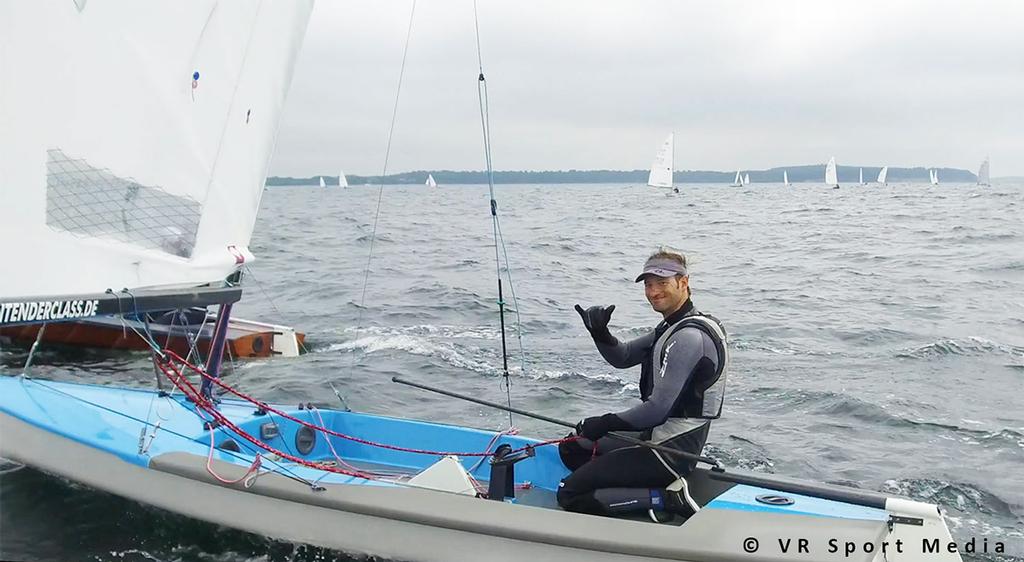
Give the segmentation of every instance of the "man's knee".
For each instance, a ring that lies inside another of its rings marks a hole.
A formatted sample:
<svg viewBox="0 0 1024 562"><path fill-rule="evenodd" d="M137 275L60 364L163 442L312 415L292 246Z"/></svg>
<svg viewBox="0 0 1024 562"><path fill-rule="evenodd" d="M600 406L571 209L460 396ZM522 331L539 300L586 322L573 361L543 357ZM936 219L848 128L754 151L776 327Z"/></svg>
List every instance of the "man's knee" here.
<svg viewBox="0 0 1024 562"><path fill-rule="evenodd" d="M591 460L593 456L593 452L580 446L578 442L574 441L566 441L558 444L559 456L563 463L569 470L574 471L578 469Z"/></svg>

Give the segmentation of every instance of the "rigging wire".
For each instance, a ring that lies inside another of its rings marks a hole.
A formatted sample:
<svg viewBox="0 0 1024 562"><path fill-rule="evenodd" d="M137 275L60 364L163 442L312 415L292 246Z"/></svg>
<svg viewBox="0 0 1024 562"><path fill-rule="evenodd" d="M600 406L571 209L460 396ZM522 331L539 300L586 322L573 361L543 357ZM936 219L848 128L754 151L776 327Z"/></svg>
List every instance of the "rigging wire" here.
<svg viewBox="0 0 1024 562"><path fill-rule="evenodd" d="M243 265L247 276L251 277L257 288L260 290L264 297L270 304L275 313L283 324L294 326L285 316L278 307L274 301L267 292L263 284L259 282L253 273L252 268L247 265ZM297 341L302 353L309 353L303 341Z"/></svg>
<svg viewBox="0 0 1024 562"><path fill-rule="evenodd" d="M383 166L378 189L376 206L364 274L356 323L356 342L359 335L358 331L362 323L369 275L377 229L381 211L384 183L387 172L400 98L401 90L413 25L416 6L416 0L412 0L409 21L397 86L391 121L388 133ZM346 411L350 410L347 402L331 383L332 388ZM353 371L357 360L358 350L354 345L349 369Z"/></svg>
<svg viewBox="0 0 1024 562"><path fill-rule="evenodd" d="M383 168L378 189L378 194L366 265L364 271L364 276L356 325L357 330L361 323L365 302L368 279L373 252L376 231L378 226L381 208L384 182L387 172L400 97L401 90L413 25L416 4L416 0L412 0L412 4L400 71L391 121L387 139ZM353 363L356 358L353 354Z"/></svg>
<svg viewBox="0 0 1024 562"><path fill-rule="evenodd" d="M522 326L518 301L514 288L506 247L500 225L497 202L494 191L494 178L490 136L489 107L486 78L483 70L477 1L474 0L474 25L478 59L478 95L490 201L490 210L494 240L496 270L498 290L498 300L501 328L503 371L507 401L511 410L511 388L504 323L505 303L503 296L502 273L502 254L504 258L504 269L512 299L513 308L516 318L515 332L519 347L521 372L525 374L526 368L522 340ZM509 428L514 426L512 412L509 410Z"/></svg>
<svg viewBox="0 0 1024 562"><path fill-rule="evenodd" d="M30 379L33 383L47 390L107 412L139 423L145 426L153 426L149 422L123 412L66 392L37 379ZM310 481L298 475L282 463L264 456L264 460L270 462L280 469L279 474L305 484L309 485ZM161 427L165 433L190 441L194 441L194 436L184 434L167 427ZM240 460L249 460L242 456L230 450L220 449L221 454L228 455ZM172 401L191 412L202 421L202 417L197 411L180 402L173 400ZM248 448L249 446L242 444Z"/></svg>

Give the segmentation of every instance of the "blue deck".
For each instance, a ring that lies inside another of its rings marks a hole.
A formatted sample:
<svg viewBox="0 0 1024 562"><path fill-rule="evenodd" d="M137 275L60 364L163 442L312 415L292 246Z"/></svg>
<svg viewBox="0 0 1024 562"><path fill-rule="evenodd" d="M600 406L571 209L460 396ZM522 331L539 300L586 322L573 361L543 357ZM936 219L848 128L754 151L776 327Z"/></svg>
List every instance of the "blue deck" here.
<svg viewBox="0 0 1024 562"><path fill-rule="evenodd" d="M210 453L210 437L194 407L179 394L160 398L155 391L47 381L0 375L0 410L35 426L117 456L127 462L147 467L151 457L170 452L186 452L204 456ZM457 452L483 452L496 433L478 429L333 410L318 410L324 425L334 431L370 441L423 450ZM738 484L708 504L705 508L799 514L849 519L885 520L889 515L883 510L793 494L785 494L796 501L790 506L773 506L756 502L757 495L773 493L770 489ZM257 415L255 408L246 402L225 399L219 410L248 433L259 438L261 424L276 423L280 435L266 441L270 446L311 461L330 461L335 458L321 433L307 455L299 454L294 443L299 425L272 414ZM412 472L426 468L438 460L438 456L389 450L334 437L331 442L340 457L350 463L387 467ZM517 483L528 481L536 488L554 491L567 472L554 445L535 448L536 457L516 464ZM388 482L330 473L284 461L269 460L264 453L263 469L282 470L313 481L359 485L395 486ZM219 428L213 433L217 446L230 438L242 447L241 454L215 449L214 458L248 468L257 449L246 441ZM489 463L478 463L480 457L459 457L464 466L476 478L488 479ZM274 406L294 417L319 426L320 421L313 411ZM501 436L493 446L506 443L515 448L538 442L520 436ZM148 438L157 422L161 424L146 452L139 454L139 434L145 426Z"/></svg>
<svg viewBox="0 0 1024 562"><path fill-rule="evenodd" d="M192 404L179 394L161 398L153 391L2 376L0 380L0 410L31 424L86 445L111 453L130 463L147 466L151 457L170 452L185 452L206 456L210 449L210 435ZM319 426L321 417L324 426L336 432L390 445L424 450L454 452L483 452L494 437L494 432L433 423L323 409L315 412L273 405L291 416ZM303 455L297 451L295 440L299 425L274 414L256 415L255 407L244 401L226 400L220 404L220 412L249 434L259 438L261 425L275 422L280 436L265 441L271 447L310 461L332 461L334 457L323 434L319 434L311 451ZM420 471L438 460L440 456L396 451L333 437L330 442L341 459L353 464L386 465L402 471ZM535 458L517 465L516 480L553 491L568 472L561 463L555 447L538 447ZM263 468L270 469L279 466L298 476L327 482L389 486L394 484L321 471L286 461L270 461L264 452ZM241 454L215 449L214 458L246 467L250 465L258 448L221 427L213 433L217 446L230 438L242 448ZM492 447L507 443L515 449L538 441L517 436L500 436ZM138 453L139 433L146 426L147 440L157 422L161 424L145 454ZM489 465L481 462L471 475L486 479ZM467 470L478 464L479 457L459 457Z"/></svg>

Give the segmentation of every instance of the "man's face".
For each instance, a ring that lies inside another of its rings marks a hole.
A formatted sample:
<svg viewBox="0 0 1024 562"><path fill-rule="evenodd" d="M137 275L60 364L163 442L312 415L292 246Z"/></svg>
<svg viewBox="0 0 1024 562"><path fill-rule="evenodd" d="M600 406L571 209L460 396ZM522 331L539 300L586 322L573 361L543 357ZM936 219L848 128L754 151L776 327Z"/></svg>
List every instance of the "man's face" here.
<svg viewBox="0 0 1024 562"><path fill-rule="evenodd" d="M645 294L653 309L662 314L673 312L683 305L688 295L688 277L677 276L665 278L654 275L648 275L644 279Z"/></svg>

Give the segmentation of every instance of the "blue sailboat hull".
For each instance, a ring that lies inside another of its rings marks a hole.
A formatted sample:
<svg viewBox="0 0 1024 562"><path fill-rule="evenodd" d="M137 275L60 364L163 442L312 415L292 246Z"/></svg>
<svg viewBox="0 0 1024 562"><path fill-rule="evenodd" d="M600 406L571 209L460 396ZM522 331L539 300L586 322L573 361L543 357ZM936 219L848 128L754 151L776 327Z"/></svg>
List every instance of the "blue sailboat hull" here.
<svg viewBox="0 0 1024 562"><path fill-rule="evenodd" d="M516 499L492 502L469 494L410 487L408 478L436 464L443 456L384 448L318 433L311 439L301 425L242 401L224 400L218 408L232 423L276 449L307 461L371 472L375 478L329 472L283 459L256 447L223 426L208 430L193 404L180 395L165 396L154 391L48 381L12 376L0 377L0 455L82 483L194 517L282 539L346 551L414 560L460 560L439 543L453 541L467 552L488 552L491 559L519 559L526 554L571 560L721 559L733 553L745 560L774 559L746 554L740 540L756 531L767 535L798 532L810 536L836 536L877 543L889 534L890 511L786 492L790 505L770 505L757 497L780 492L761 486L714 481L711 471L697 470L691 484L704 508L689 520L669 525L568 513L558 509L553 497L559 482L567 473L554 446L539 446L515 467ZM335 410L275 407L298 419L370 442L440 452L481 452L505 444L517 449L539 441L471 428ZM477 457L460 456L457 462L484 487L490 475L490 463ZM262 460L261 473L245 482L258 451ZM419 547L391 538L398 532L432 547Z"/></svg>

